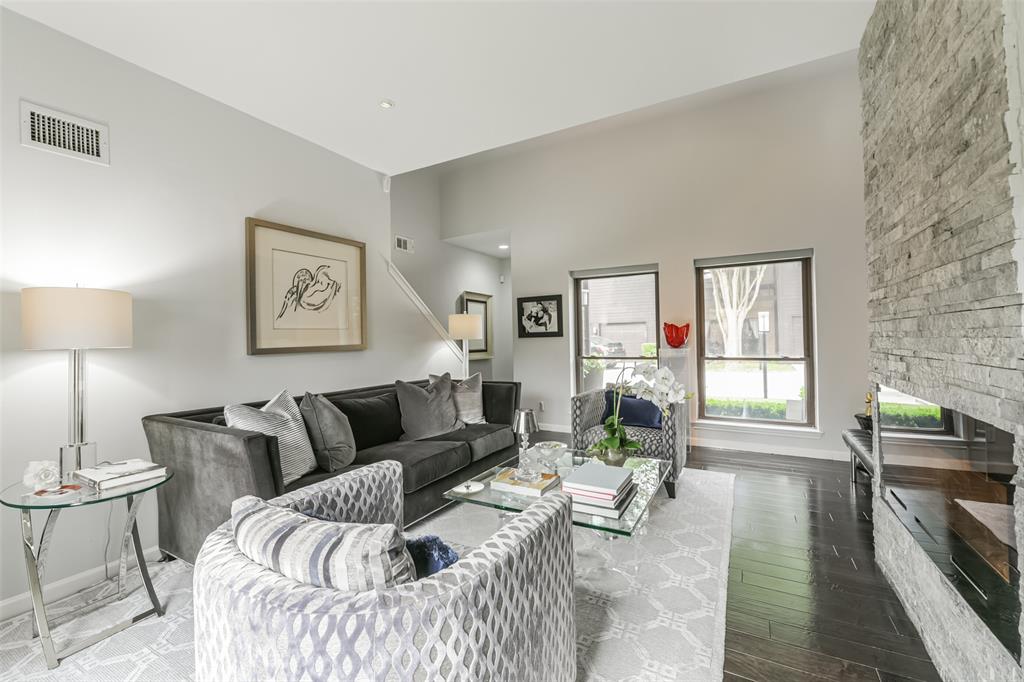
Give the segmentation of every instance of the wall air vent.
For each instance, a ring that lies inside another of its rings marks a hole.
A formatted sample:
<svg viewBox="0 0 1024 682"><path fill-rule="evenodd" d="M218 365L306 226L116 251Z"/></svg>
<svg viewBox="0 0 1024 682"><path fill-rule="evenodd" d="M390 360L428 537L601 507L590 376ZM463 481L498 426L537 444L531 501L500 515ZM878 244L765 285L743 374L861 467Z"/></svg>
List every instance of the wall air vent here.
<svg viewBox="0 0 1024 682"><path fill-rule="evenodd" d="M394 245L396 250L408 253L414 253L414 240L400 235L395 235L395 243Z"/></svg>
<svg viewBox="0 0 1024 682"><path fill-rule="evenodd" d="M108 126L22 100L21 105L21 141L23 145L104 165L109 165L109 130Z"/></svg>

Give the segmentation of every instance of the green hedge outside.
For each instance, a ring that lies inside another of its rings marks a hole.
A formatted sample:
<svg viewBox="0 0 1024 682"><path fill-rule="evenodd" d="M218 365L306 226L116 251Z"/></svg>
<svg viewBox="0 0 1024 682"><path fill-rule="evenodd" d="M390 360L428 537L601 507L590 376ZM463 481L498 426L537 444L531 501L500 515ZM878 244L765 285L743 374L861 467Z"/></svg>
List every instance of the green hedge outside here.
<svg viewBox="0 0 1024 682"><path fill-rule="evenodd" d="M787 404L785 400L743 399L728 399L710 398L705 401L705 413L709 416L722 416L735 417L746 416L749 418L785 421L786 417L786 410ZM744 406L747 406L747 412L744 416Z"/></svg>
<svg viewBox="0 0 1024 682"><path fill-rule="evenodd" d="M914 428L935 429L942 428L943 424L940 406L928 405L919 405L895 403L879 403L880 423L884 426L889 426L903 428Z"/></svg>

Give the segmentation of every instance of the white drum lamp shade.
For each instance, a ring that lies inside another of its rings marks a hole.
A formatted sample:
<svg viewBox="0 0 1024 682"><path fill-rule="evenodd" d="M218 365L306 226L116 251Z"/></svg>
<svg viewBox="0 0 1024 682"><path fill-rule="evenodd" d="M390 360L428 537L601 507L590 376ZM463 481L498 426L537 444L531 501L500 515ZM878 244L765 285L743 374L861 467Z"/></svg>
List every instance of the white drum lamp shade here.
<svg viewBox="0 0 1024 682"><path fill-rule="evenodd" d="M469 350L468 341L484 338L483 319L481 315L477 314L459 313L461 314L450 314L448 320L448 327L449 335L454 339L462 341L462 347L463 355L462 359L463 377L468 379L469 373Z"/></svg>
<svg viewBox="0 0 1024 682"><path fill-rule="evenodd" d="M26 350L86 349L101 348L130 348L133 342L132 323L132 296L127 292L112 290L85 288L35 287L21 290L22 343Z"/></svg>
<svg viewBox="0 0 1024 682"><path fill-rule="evenodd" d="M484 338L483 319L481 315L477 314L450 314L448 320L448 328L449 334L453 339L462 340L478 340Z"/></svg>

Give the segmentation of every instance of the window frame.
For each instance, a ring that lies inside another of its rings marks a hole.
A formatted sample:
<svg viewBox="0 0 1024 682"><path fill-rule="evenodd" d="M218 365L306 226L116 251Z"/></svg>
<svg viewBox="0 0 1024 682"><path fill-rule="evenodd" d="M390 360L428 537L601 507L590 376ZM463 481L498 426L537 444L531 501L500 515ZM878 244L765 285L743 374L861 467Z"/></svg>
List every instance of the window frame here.
<svg viewBox="0 0 1024 682"><path fill-rule="evenodd" d="M922 436L956 436L956 428L953 410L937 404L931 403L940 409L941 427L934 428L882 425L881 420L882 401L877 397L882 384L877 384L874 394L874 399L878 401L879 419L878 425L881 430L892 433L901 434L918 434ZM899 391L912 398L915 396Z"/></svg>
<svg viewBox="0 0 1024 682"><path fill-rule="evenodd" d="M730 424L744 424L815 428L817 424L816 402L814 326L813 254L799 256L787 255L776 257L746 258L742 257L717 259L714 265L695 265L696 282L697 340L697 375L698 419L702 421ZM706 356L705 337L705 300L704 271L726 268L777 264L788 262L801 262L801 280L803 295L803 314L804 356L748 357ZM709 360L764 362L791 361L804 362L805 420L801 422L724 416L706 414L705 364Z"/></svg>
<svg viewBox="0 0 1024 682"><path fill-rule="evenodd" d="M658 270L638 270L624 268L619 273L614 270L603 271L599 274L573 273L574 313L574 373L576 392L580 391L584 384L583 377L583 362L588 359L626 361L659 361L661 323L660 318L660 282ZM590 338L589 329L583 328L582 311L583 306L581 283L585 280L607 279L628 277L648 274L654 276L655 310L655 342L656 353L653 357L633 356L607 356L583 355L584 338Z"/></svg>

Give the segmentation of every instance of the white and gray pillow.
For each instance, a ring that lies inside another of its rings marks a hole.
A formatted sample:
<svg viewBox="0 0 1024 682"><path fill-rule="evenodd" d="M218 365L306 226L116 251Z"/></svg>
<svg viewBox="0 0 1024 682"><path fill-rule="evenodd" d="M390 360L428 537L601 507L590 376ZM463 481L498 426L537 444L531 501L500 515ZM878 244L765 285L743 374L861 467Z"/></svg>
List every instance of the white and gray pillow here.
<svg viewBox="0 0 1024 682"><path fill-rule="evenodd" d="M307 392L299 405L300 411L305 422L310 442L319 468L328 472L340 470L352 464L356 455L355 439L348 417L329 400L321 395L315 395Z"/></svg>
<svg viewBox="0 0 1024 682"><path fill-rule="evenodd" d="M449 373L445 373L435 381L430 381L425 388L402 381L396 381L396 392L400 406L402 427L404 432L400 440L418 440L448 433L460 429L465 426L458 418L454 400L452 396L452 381Z"/></svg>
<svg viewBox="0 0 1024 682"><path fill-rule="evenodd" d="M452 380L452 393L458 419L466 424L486 423L484 415L482 388L482 374L478 372L463 380ZM429 380L433 382L442 378L436 375L429 375Z"/></svg>
<svg viewBox="0 0 1024 682"><path fill-rule="evenodd" d="M306 584L350 592L361 592L392 587L414 581L416 577L414 564L401 532L392 524L357 524L320 520L289 509L275 506L254 496L246 496L233 501L231 520L235 541L240 551L253 561L271 570Z"/></svg>
<svg viewBox="0 0 1024 682"><path fill-rule="evenodd" d="M244 405L230 405L224 408L225 421L228 427L254 431L277 437L283 483L288 485L304 475L317 469L317 461L310 443L302 415L295 400L285 389L260 409Z"/></svg>

